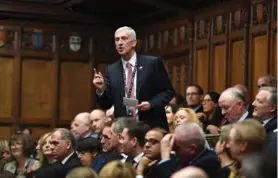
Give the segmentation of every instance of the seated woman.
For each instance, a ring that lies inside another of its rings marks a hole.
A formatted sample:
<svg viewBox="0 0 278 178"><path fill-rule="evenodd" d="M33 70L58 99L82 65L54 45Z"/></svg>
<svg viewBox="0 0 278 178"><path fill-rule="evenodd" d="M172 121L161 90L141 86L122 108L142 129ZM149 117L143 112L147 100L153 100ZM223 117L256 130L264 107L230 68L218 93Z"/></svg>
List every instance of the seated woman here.
<svg viewBox="0 0 278 178"><path fill-rule="evenodd" d="M220 136L215 148L216 153L219 159L221 164L221 168L219 171L219 178L233 178L233 175L236 169L236 161L232 159L231 154L229 148L227 148L227 144L229 140L229 135L232 128L232 127L231 123L230 125L226 125L221 127L221 132Z"/></svg>
<svg viewBox="0 0 278 178"><path fill-rule="evenodd" d="M13 157L11 154L9 147L8 141L6 140L0 140L0 155L1 153L0 158L1 156L0 163L0 171L2 171L4 167L5 164L15 159Z"/></svg>
<svg viewBox="0 0 278 178"><path fill-rule="evenodd" d="M9 141L9 147L11 151L12 156L15 158L15 161L10 162L5 165L4 170L8 171L12 173L18 178L20 177L20 178L24 177L28 170L32 168L38 161L31 158L30 157L30 156L33 151L33 143L31 137L27 135L18 133L20 134L18 134L12 135Z"/></svg>
<svg viewBox="0 0 278 178"><path fill-rule="evenodd" d="M83 139L78 142L76 150L77 150L78 154L79 157L82 165L84 166L91 167L92 165L92 163L95 157L101 150L101 144L99 140L95 138L91 137L88 137Z"/></svg>
<svg viewBox="0 0 278 178"><path fill-rule="evenodd" d="M173 133L175 127L174 124L174 116L178 109L177 105L173 104L167 104L169 105L165 106L165 110L168 124L169 129L169 133Z"/></svg>
<svg viewBox="0 0 278 178"><path fill-rule="evenodd" d="M195 113L192 109L188 108L179 108L174 117L175 121L174 119L175 128L178 125L185 123L192 122L196 123L203 129L202 124L197 117Z"/></svg>
<svg viewBox="0 0 278 178"><path fill-rule="evenodd" d="M203 124L205 133L214 134L219 134L219 129L220 123L223 118L223 115L221 114L221 110L219 106L218 105L218 100L220 96L218 93L214 92L208 92L204 97L202 103L203 108L202 119Z"/></svg>

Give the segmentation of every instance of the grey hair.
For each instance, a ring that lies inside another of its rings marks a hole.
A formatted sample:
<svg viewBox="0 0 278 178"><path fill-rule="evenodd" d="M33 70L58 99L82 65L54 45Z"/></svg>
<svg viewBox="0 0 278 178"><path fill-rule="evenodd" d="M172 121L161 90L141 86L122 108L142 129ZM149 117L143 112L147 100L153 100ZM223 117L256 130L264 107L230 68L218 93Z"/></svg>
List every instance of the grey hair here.
<svg viewBox="0 0 278 178"><path fill-rule="evenodd" d="M269 86L265 87L260 88L259 92L260 91L264 90L262 91L267 91L271 94L269 98L267 98L267 99L270 104L277 105L277 88Z"/></svg>
<svg viewBox="0 0 278 178"><path fill-rule="evenodd" d="M275 76L271 75L263 75L265 76L261 76L259 79L263 78L267 78L268 82L270 86L276 86L277 84L277 78Z"/></svg>
<svg viewBox="0 0 278 178"><path fill-rule="evenodd" d="M222 93L230 92L228 93L230 93L232 98L238 101L242 101L245 107L246 103L246 99L243 92L239 89L234 87L232 87L227 89Z"/></svg>
<svg viewBox="0 0 278 178"><path fill-rule="evenodd" d="M194 123L185 123L176 127L175 131L175 135L178 135L181 139L180 141L181 145L186 146L188 146L192 144L196 144L197 145L197 149L200 151L204 149L205 149L206 139L205 133L204 133L202 129L198 124Z"/></svg>
<svg viewBox="0 0 278 178"><path fill-rule="evenodd" d="M135 30L130 27L126 26L125 26L118 28L115 32L115 36L116 34L117 33L121 31L127 31L129 35L130 35L133 40L136 40L136 34Z"/></svg>
<svg viewBox="0 0 278 178"><path fill-rule="evenodd" d="M55 128L55 133L56 131L60 133L61 137L62 140L66 140L70 141L73 149L75 149L76 145L76 140L73 134L70 130L63 128L57 128L56 130Z"/></svg>
<svg viewBox="0 0 278 178"><path fill-rule="evenodd" d="M120 117L115 119L117 120L114 122L114 126L113 131L116 133L120 133L125 129L123 128L127 128L130 123L134 122L134 120L132 118L128 117Z"/></svg>

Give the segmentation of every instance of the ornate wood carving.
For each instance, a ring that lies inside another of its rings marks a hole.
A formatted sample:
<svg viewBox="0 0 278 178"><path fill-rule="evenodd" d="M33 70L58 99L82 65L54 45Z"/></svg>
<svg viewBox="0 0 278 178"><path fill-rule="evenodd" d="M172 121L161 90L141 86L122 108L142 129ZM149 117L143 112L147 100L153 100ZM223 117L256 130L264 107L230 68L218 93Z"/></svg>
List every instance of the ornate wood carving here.
<svg viewBox="0 0 278 178"><path fill-rule="evenodd" d="M226 16L222 15L214 17L213 18L213 35L218 35L225 34L227 26L227 20Z"/></svg>
<svg viewBox="0 0 278 178"><path fill-rule="evenodd" d="M179 65L175 65L176 72L175 70L176 74L176 87L175 87L177 92L180 92L181 80L181 64L177 64Z"/></svg>
<svg viewBox="0 0 278 178"><path fill-rule="evenodd" d="M52 49L53 41L53 36L52 34L42 33L44 32L40 29L34 29L33 32L24 32L22 35L22 39L21 48L23 49L32 50L36 50L51 51Z"/></svg>
<svg viewBox="0 0 278 178"><path fill-rule="evenodd" d="M244 14L243 10L238 10L234 12L231 12L230 17L231 15L231 31L235 31L241 29L245 28L244 27Z"/></svg>
<svg viewBox="0 0 278 178"><path fill-rule="evenodd" d="M15 45L15 32L9 30L5 30L4 27L0 27L0 49L14 49Z"/></svg>
<svg viewBox="0 0 278 178"><path fill-rule="evenodd" d="M195 26L196 30L196 37L195 39L199 40L208 38L209 36L210 20L207 19L203 20L197 21Z"/></svg>
<svg viewBox="0 0 278 178"><path fill-rule="evenodd" d="M264 24L268 22L267 21L269 14L269 10L267 4L263 3L258 3L260 4L253 4L251 8L252 18L251 24L252 23L254 25L260 24Z"/></svg>
<svg viewBox="0 0 278 178"><path fill-rule="evenodd" d="M169 34L168 30L164 30L163 35L163 47L166 47L169 43L169 39L168 36L169 38Z"/></svg>

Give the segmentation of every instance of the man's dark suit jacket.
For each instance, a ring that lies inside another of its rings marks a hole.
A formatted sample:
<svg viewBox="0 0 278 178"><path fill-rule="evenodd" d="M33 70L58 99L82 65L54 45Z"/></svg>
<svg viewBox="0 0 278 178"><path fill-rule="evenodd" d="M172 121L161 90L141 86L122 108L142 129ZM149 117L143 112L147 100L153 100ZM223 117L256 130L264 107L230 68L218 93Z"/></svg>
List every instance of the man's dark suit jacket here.
<svg viewBox="0 0 278 178"><path fill-rule="evenodd" d="M109 152L102 153L96 156L93 161L91 167L96 173L99 173L100 171L103 167L104 166L109 162L111 161L118 160L119 156L119 154L113 151Z"/></svg>
<svg viewBox="0 0 278 178"><path fill-rule="evenodd" d="M175 172L185 167L190 166L194 166L203 169L210 178L214 178L218 176L218 172L220 168L220 164L218 159L216 155L213 151L206 149L197 157L192 161L186 165L181 165L178 160L177 158L171 158L171 160L163 162L163 163L157 165L156 172L159 175L156 177L163 178L168 178Z"/></svg>
<svg viewBox="0 0 278 178"><path fill-rule="evenodd" d="M80 161L76 153L75 153L65 162L67 163L63 164L59 161L56 162L50 165L37 170L35 173L35 178L65 178L68 172L77 167L78 167L82 166Z"/></svg>
<svg viewBox="0 0 278 178"><path fill-rule="evenodd" d="M265 129L267 134L269 135L269 133L272 133L276 128L277 130L277 116L276 116L273 118L266 124L264 126Z"/></svg>
<svg viewBox="0 0 278 178"><path fill-rule="evenodd" d="M162 59L158 57L141 55L137 55L137 74L136 97L140 103L143 101L148 101L151 105L151 109L147 111L139 111L139 120L144 122L152 127L160 127L168 130L168 125L164 108L174 96L174 92L169 78L167 72L164 67ZM125 97L124 71L122 61L120 60L113 64L109 65L106 72L105 81L105 91L101 96L97 95L97 99L99 104L101 108L105 109L109 109L114 104L114 111L115 117L120 117L127 116L126 108L123 104L123 97Z"/></svg>

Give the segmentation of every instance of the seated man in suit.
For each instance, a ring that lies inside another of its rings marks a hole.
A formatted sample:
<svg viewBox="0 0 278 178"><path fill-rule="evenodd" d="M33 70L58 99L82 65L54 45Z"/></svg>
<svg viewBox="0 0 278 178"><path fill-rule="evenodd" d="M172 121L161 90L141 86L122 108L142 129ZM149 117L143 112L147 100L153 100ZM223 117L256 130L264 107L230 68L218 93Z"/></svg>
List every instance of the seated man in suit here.
<svg viewBox="0 0 278 178"><path fill-rule="evenodd" d="M74 149L76 146L76 141L74 136L70 130L62 128L60 128L56 130L51 134L51 140L50 142L53 155L57 158L57 162L54 163L49 166L39 169L35 172L35 177L38 178L65 178L67 173L74 168L81 166L81 163Z"/></svg>
<svg viewBox="0 0 278 178"><path fill-rule="evenodd" d="M269 75L263 75L265 76L261 76L258 80L257 84L259 89L262 87L269 86L273 87L277 87L277 78L275 76Z"/></svg>
<svg viewBox="0 0 278 178"><path fill-rule="evenodd" d="M135 178L140 178L140 176L146 178L158 178L156 174L156 169L155 171L156 165L160 160L161 156L160 147L160 143L163 137L168 133L166 130L159 128L154 128L152 129L146 133L145 137L144 154L143 158L140 160L138 165L136 169L137 175L137 177Z"/></svg>
<svg viewBox="0 0 278 178"><path fill-rule="evenodd" d="M144 152L143 154L144 139L145 135L149 129L149 126L139 122L134 121L132 122L131 122L125 127L120 135L119 141L121 145L123 153L128 156L126 160L126 162L128 162L130 163L136 168L140 160L143 156Z"/></svg>
<svg viewBox="0 0 278 178"><path fill-rule="evenodd" d="M161 144L161 160L157 166L156 172L159 178L168 178L175 172L185 167L190 166L194 166L200 168L211 178L217 177L218 171L220 168L220 164L216 155L214 151L208 150L205 146L205 141L206 143L205 135L203 131L200 126L195 123L186 123L178 126L175 130L174 134L168 134L162 139ZM172 149L176 152L176 157L170 157Z"/></svg>
<svg viewBox="0 0 278 178"><path fill-rule="evenodd" d="M81 113L77 114L71 124L71 130L73 134L77 140L82 139L88 137L93 137L92 132L92 130L90 118L90 113L86 112Z"/></svg>
<svg viewBox="0 0 278 178"><path fill-rule="evenodd" d="M94 71L94 76L93 83L96 89L97 99L99 104L102 109L108 109L114 106L114 111L115 117L121 117L128 116L140 121L143 121L151 127L160 127L168 130L168 126L164 107L166 106L173 97L174 91L166 70L160 57L140 55L135 52L135 48L137 43L135 31L129 27L121 27L115 31L115 42L116 48L121 58L121 59L107 67L105 79L100 72ZM134 105L124 106L124 97L138 100L138 105L134 107Z"/></svg>
<svg viewBox="0 0 278 178"><path fill-rule="evenodd" d="M239 89L232 87L233 88L229 88L222 92L220 97L219 100L219 107L220 107L225 118L226 119L231 123L234 123L243 121L248 118L252 116L247 110L246 107L246 101L244 95Z"/></svg>

